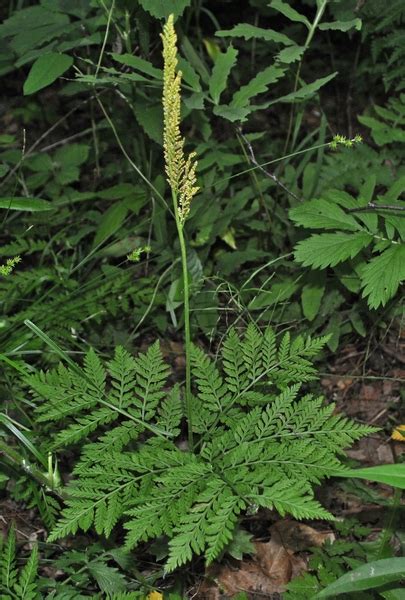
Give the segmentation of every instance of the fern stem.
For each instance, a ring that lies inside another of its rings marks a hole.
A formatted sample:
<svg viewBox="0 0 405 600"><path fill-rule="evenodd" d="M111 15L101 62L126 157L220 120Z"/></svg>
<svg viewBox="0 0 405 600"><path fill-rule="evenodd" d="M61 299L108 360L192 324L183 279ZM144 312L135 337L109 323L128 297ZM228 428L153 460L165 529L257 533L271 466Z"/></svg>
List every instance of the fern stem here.
<svg viewBox="0 0 405 600"><path fill-rule="evenodd" d="M184 333L185 345L186 377L185 400L188 433L188 438L189 450L193 451L194 446L193 433L193 423L191 391L191 341L190 318L189 295L189 282L187 264L187 253L183 227L178 208L178 201L176 192L172 191L172 196L177 230L181 253L181 257L183 278L183 292L184 314Z"/></svg>

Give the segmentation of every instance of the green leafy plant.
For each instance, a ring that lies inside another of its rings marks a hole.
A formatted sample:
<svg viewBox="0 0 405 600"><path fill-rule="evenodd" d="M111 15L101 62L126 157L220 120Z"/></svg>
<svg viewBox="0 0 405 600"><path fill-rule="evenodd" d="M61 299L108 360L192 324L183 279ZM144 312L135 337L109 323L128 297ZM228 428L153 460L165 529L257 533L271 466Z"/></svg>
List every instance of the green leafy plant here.
<svg viewBox="0 0 405 600"><path fill-rule="evenodd" d="M94 525L98 533L110 534L118 520L123 520L127 531L127 545L130 549L143 541L165 535L170 539L166 569L170 571L191 559L194 554L204 554L208 563L213 561L231 538L239 515L262 506L299 518L332 518L313 497L313 485L335 472L345 470L338 458L344 447L374 429L333 414L334 405L324 406L321 398L300 392L300 386L317 376L311 360L324 345L326 339L312 340L299 337L292 341L287 333L277 347L274 332L269 328L262 334L251 324L242 339L232 329L222 347L222 364L216 364L199 348L192 346L193 402L193 433L199 437L194 450L183 447L181 428L183 408L179 385L167 390L168 369L164 363L157 342L135 359L122 348L117 348L115 358L104 366L93 350L89 352L82 368L74 364L28 378L38 405L37 421L60 423L52 442L52 449L81 444L81 458L75 468L75 478L67 487L67 506L50 539L56 539Z"/></svg>
<svg viewBox="0 0 405 600"><path fill-rule="evenodd" d="M305 228L326 231L327 233L316 233L298 243L295 248L295 259L304 265L316 269L332 268L345 263L350 268L347 277L352 290L358 290L367 301L370 308L375 309L386 304L393 298L405 276L405 231L404 222L400 215L395 214L395 205L400 210L402 205L398 198L403 189L405 182L403 178L394 183L386 193L373 199L375 180L372 176L363 187L357 200L344 191L332 190L325 193L322 198L312 200L292 209L289 214L295 223ZM371 246L373 256L368 252Z"/></svg>

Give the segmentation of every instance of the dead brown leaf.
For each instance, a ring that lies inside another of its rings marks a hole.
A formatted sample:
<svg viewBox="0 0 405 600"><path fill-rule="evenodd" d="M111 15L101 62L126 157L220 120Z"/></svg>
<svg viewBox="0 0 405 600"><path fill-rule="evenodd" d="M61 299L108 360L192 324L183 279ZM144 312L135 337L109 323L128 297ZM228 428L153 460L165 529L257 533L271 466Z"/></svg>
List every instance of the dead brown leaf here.
<svg viewBox="0 0 405 600"><path fill-rule="evenodd" d="M197 592L196 598L207 600L217 600L221 597L220 592L231 598L238 593L243 592L250 594L264 594L269 596L282 593L291 579L304 571L306 567L305 557L299 554L313 546L320 546L328 539L334 541L334 535L330 532L321 532L309 526L293 520L285 519L274 524L270 529L270 540L266 542L255 542L256 553L251 559L215 566L207 571L207 579Z"/></svg>

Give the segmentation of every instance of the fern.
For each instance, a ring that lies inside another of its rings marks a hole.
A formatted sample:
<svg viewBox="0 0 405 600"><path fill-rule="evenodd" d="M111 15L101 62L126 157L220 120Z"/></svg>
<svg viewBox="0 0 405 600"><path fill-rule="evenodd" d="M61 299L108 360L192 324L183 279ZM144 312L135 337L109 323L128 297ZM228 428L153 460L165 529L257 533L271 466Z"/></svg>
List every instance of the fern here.
<svg viewBox="0 0 405 600"><path fill-rule="evenodd" d="M38 550L35 544L28 559L24 566L18 571L16 564L16 538L14 525L12 525L8 533L8 535L3 547L1 548L0 561L1 582L0 583L1 598L5 600L16 598L23 600L38 600L40 597L37 588L38 564Z"/></svg>
<svg viewBox="0 0 405 600"><path fill-rule="evenodd" d="M223 344L220 360L215 364L199 347L192 348L192 365L194 380L194 433L200 437L194 452L187 450L181 431L183 408L179 385L167 388L167 371L157 342L146 352L133 359L122 347L117 349L114 359L104 365L91 350L82 367L62 368L28 377L40 419L60 423L54 438L58 447L62 443L81 444L81 455L66 491L67 501L60 520L49 537L53 540L91 527L108 537L120 520L127 531L126 544L129 549L144 541L165 535L169 538L169 556L165 570L170 571L189 561L194 554L204 554L208 564L216 559L232 538L238 520L246 510L265 507L299 518L333 518L313 497L313 485L343 468L338 457L348 445L374 429L350 421L334 413L334 405L324 405L322 398L300 393L302 384L317 377L313 361L327 339L291 338L287 332L278 344L274 332L269 328L262 333L252 323L242 337L232 328ZM86 428L86 439L78 433Z"/></svg>

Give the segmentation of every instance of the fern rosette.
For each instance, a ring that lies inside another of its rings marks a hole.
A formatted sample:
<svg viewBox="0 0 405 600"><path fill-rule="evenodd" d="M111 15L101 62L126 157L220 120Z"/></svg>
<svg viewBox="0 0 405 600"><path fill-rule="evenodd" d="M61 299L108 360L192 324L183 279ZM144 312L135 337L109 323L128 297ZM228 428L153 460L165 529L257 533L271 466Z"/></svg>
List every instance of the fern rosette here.
<svg viewBox="0 0 405 600"><path fill-rule="evenodd" d="M334 414L334 404L325 405L322 399L300 391L302 385L317 377L312 360L327 340L297 337L293 342L287 332L278 346L273 330L269 328L262 333L251 324L242 339L232 328L222 346L221 361L216 364L198 347L192 346L193 399L195 447L193 451L185 447L183 399L179 385L168 386L169 369L165 364L157 341L145 353L133 358L124 348L117 348L114 359L104 365L94 351L87 353L83 367L60 367L56 370L31 376L29 382L34 392L39 420L59 423L59 429L52 442L55 451L67 446L80 446L80 458L74 470L74 477L66 489L67 500L61 519L50 535L52 541L94 525L97 532L109 536L119 521L125 525L127 548L164 536L168 541L167 571L171 571L189 561L193 555L204 554L208 564L218 557L231 539L238 519L245 511L264 507L298 518L333 518L314 498L312 487L326 477L344 469L338 458L346 446L374 430Z"/></svg>

